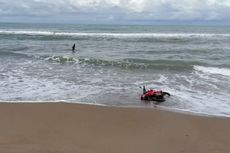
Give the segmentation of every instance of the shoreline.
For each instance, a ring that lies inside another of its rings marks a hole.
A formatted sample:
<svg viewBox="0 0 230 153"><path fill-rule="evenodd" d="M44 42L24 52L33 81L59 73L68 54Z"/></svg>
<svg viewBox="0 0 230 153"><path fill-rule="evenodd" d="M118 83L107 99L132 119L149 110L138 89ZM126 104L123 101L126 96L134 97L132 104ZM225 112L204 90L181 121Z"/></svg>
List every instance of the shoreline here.
<svg viewBox="0 0 230 153"><path fill-rule="evenodd" d="M54 101L0 101L0 105L1 103L18 104L38 104L51 103L51 104L55 103L72 104L76 104L94 106L98 106L112 108L119 108L144 109L154 109L162 111L170 112L187 115L196 116L216 118L230 118L230 115L214 114L215 115L204 113L197 113L192 111L180 109L174 108L170 108L163 106L155 104L151 104L153 105L150 107L145 106L131 105L108 105L96 103L92 103L78 102L70 102L63 100L56 100Z"/></svg>

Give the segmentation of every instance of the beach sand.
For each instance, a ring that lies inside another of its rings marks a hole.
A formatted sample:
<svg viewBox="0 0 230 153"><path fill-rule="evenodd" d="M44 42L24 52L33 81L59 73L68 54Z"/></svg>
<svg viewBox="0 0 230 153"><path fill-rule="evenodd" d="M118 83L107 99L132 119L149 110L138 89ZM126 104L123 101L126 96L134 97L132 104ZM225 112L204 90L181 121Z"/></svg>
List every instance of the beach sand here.
<svg viewBox="0 0 230 153"><path fill-rule="evenodd" d="M20 104L0 103L0 153L230 153L230 118L210 117L192 115L166 111L153 108L149 109L143 108L122 108L97 106L78 104L56 103L41 103L31 104L33 103Z"/></svg>

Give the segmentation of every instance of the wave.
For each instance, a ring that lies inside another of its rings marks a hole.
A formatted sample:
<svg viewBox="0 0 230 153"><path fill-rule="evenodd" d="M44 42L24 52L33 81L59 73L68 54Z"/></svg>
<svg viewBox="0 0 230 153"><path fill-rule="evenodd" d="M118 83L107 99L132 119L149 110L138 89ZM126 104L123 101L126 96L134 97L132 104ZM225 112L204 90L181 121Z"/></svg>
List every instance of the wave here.
<svg viewBox="0 0 230 153"><path fill-rule="evenodd" d="M65 32L45 31L31 31L13 30L0 30L0 34L11 35L20 35L39 36L62 36L81 37L101 37L108 38L106 37L113 38L192 38L203 37L207 38L224 37L230 37L230 34L226 34L208 33L104 33L78 32Z"/></svg>
<svg viewBox="0 0 230 153"><path fill-rule="evenodd" d="M202 64L202 63L194 61L190 61L170 60L155 60L135 59L125 59L117 61L112 61L99 59L89 58L77 58L65 56L44 56L40 58L42 58L46 60L61 63L74 63L86 65L101 66L109 66L122 68L127 69L153 69L158 70L162 69L175 70L191 70L193 69L193 65L198 64Z"/></svg>
<svg viewBox="0 0 230 153"><path fill-rule="evenodd" d="M8 51L0 51L0 55L3 56L8 56L17 57L28 58L29 56L25 54L12 52Z"/></svg>
<svg viewBox="0 0 230 153"><path fill-rule="evenodd" d="M150 60L146 59L130 58L118 60L108 60L92 58L81 58L69 56L53 55L29 55L21 53L9 52L5 52L1 51L0 54L2 56L8 56L24 58L31 58L40 59L48 61L55 62L62 64L68 63L73 64L89 65L94 66L118 67L120 68L127 69L153 69L158 70L162 69L173 70L193 70L193 66L196 65L205 65L202 63L197 61L193 61L173 60ZM202 69L197 66L196 68Z"/></svg>
<svg viewBox="0 0 230 153"><path fill-rule="evenodd" d="M204 73L213 74L217 74L226 76L230 76L230 69L226 68L211 67L207 67L195 65L194 68L196 71L200 71Z"/></svg>
<svg viewBox="0 0 230 153"><path fill-rule="evenodd" d="M53 61L61 63L75 63L79 61L78 59L72 57L62 56L43 56L44 59L49 61Z"/></svg>

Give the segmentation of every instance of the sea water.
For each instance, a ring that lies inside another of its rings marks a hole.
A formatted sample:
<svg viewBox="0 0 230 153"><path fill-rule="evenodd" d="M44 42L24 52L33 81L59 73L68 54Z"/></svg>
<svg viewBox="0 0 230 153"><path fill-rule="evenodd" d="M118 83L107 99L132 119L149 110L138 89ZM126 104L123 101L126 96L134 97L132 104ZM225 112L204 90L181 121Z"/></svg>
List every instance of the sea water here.
<svg viewBox="0 0 230 153"><path fill-rule="evenodd" d="M151 107L153 103L146 103L140 100L140 96L142 92L141 86L145 85L147 88L158 89L169 92L172 96L168 98L165 102L158 105L168 108L212 115L230 116L230 27L200 26L140 26L118 25L67 25L37 24L8 24L0 23L0 101L52 101L81 102L93 104L103 104L113 106L124 106ZM71 49L74 42L76 45L76 50L74 54Z"/></svg>

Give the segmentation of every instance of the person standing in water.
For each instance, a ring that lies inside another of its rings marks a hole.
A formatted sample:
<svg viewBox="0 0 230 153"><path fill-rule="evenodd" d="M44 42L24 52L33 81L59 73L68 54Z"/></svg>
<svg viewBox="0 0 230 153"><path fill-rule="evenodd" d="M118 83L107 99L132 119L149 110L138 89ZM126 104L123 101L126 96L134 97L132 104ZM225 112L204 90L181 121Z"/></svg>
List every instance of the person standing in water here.
<svg viewBox="0 0 230 153"><path fill-rule="evenodd" d="M144 85L143 87L143 93L144 95L147 91Z"/></svg>
<svg viewBox="0 0 230 153"><path fill-rule="evenodd" d="M72 47L72 52L75 52L75 45L76 47L75 43Z"/></svg>

